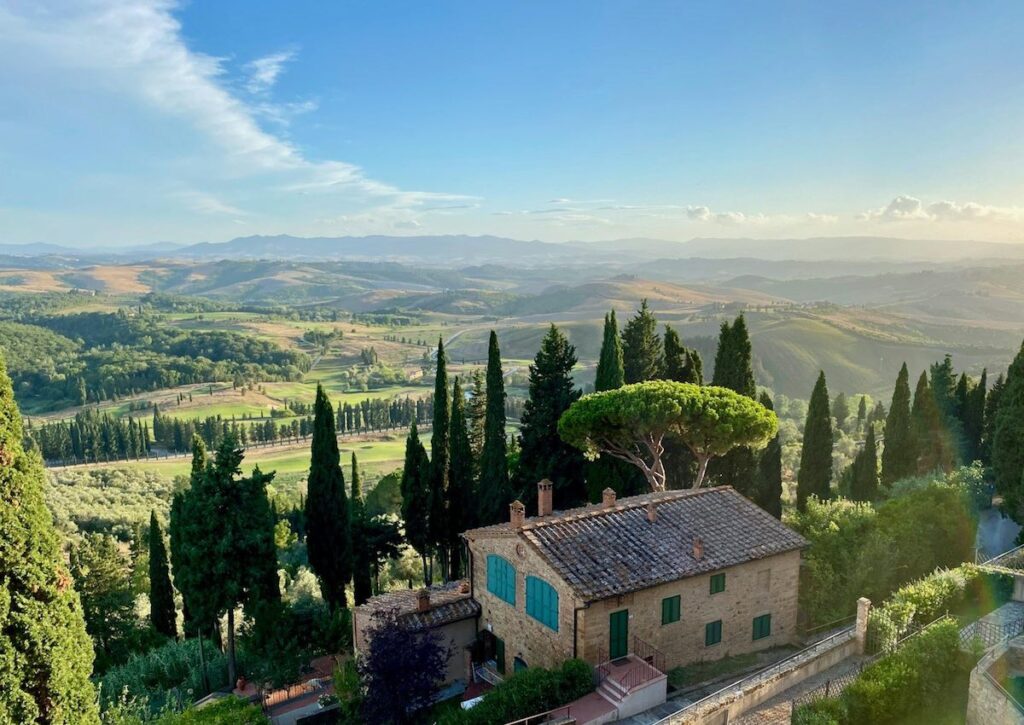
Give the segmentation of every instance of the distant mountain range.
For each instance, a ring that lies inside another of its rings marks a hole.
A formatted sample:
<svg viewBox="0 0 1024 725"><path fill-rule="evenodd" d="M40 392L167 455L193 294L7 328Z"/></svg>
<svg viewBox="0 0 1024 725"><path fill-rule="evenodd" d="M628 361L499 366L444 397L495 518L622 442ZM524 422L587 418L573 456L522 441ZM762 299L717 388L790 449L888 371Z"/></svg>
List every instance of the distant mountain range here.
<svg viewBox="0 0 1024 725"><path fill-rule="evenodd" d="M18 258L45 257L72 262L76 260L122 262L164 258L193 259L390 260L442 266L497 264L535 266L556 263L577 265L649 262L662 259L755 260L810 262L912 263L920 265L985 260L1024 259L1024 245L952 240L914 240L880 237L830 237L768 240L713 238L699 238L684 242L643 238L620 239L592 242L573 241L562 243L520 240L494 236L443 235L430 236L301 237L278 235L241 237L224 242L206 242L184 246L165 242L132 247L81 249L45 243L25 244L0 244L0 255Z"/></svg>

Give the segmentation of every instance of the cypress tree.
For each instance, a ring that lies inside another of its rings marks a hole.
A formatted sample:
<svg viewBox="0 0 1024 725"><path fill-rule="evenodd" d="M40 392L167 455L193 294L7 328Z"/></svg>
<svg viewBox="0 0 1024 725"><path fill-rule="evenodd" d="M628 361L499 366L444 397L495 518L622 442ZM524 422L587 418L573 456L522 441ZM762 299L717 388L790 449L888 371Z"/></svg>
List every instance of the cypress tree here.
<svg viewBox="0 0 1024 725"><path fill-rule="evenodd" d="M756 398L756 388L752 368L752 349L743 315L738 315L731 325L724 321L721 326L712 384L730 389L751 398ZM753 451L747 447L738 447L711 462L708 473L720 483L730 485L749 498L754 498L757 482L756 459Z"/></svg>
<svg viewBox="0 0 1024 725"><path fill-rule="evenodd" d="M992 446L995 436L995 430L997 414L1002 393L1005 387L1005 377L1001 372L997 377L991 389L985 398L981 454L982 461L987 465L991 465Z"/></svg>
<svg viewBox="0 0 1024 725"><path fill-rule="evenodd" d="M1022 472L1024 468L1024 396L1024 346L1023 344L1007 371L1004 383L998 395L998 407L995 412L994 431L991 449L991 459L996 487L1003 495L1009 510L1017 521L1022 520L1024 511L1024 494L1022 490Z"/></svg>
<svg viewBox="0 0 1024 725"><path fill-rule="evenodd" d="M856 456L852 464L852 473L850 483L850 499L857 501L874 501L878 495L878 464L875 435L873 427L869 427L863 448Z"/></svg>
<svg viewBox="0 0 1024 725"><path fill-rule="evenodd" d="M669 380L687 383L702 384L702 364L698 353L688 349L683 345L677 332L671 327L666 325L663 341L664 357L664 368L661 378Z"/></svg>
<svg viewBox="0 0 1024 725"><path fill-rule="evenodd" d="M911 396L909 386L909 373L905 362L899 372L885 425L883 450L881 458L882 464L881 482L885 486L891 486L894 482L915 474L917 463L916 443L911 425Z"/></svg>
<svg viewBox="0 0 1024 725"><path fill-rule="evenodd" d="M22 422L6 367L0 355L0 721L12 723L99 723L95 691L89 678L93 663L93 648L85 624L81 605L61 550L61 543L44 500L44 472L39 454L24 451Z"/></svg>
<svg viewBox="0 0 1024 725"><path fill-rule="evenodd" d="M648 305L647 300L643 299L640 308L635 316L628 321L622 333L622 349L624 380L626 384L642 382L659 378L663 368L663 359L662 342L656 331L657 325L656 320Z"/></svg>
<svg viewBox="0 0 1024 725"><path fill-rule="evenodd" d="M400 489L402 497L401 511L405 529L405 539L420 556L423 569L424 581L428 586L432 583L428 560L431 550L430 527L429 515L431 503L430 477L431 467L427 454L419 438L415 420L411 424L406 443L405 456Z"/></svg>
<svg viewBox="0 0 1024 725"><path fill-rule="evenodd" d="M513 499L509 477L507 453L508 445L505 430L505 393L500 354L496 333L492 330L490 334L486 378L486 409L484 433L484 443L480 461L480 475L477 522L482 525L497 523L504 520L507 515L507 508Z"/></svg>
<svg viewBox="0 0 1024 725"><path fill-rule="evenodd" d="M775 436L760 453L758 460L758 480L754 502L777 519L781 519L783 486L782 477L782 449L779 434ZM763 392L759 395L759 402L769 410L775 410L770 396Z"/></svg>
<svg viewBox="0 0 1024 725"><path fill-rule="evenodd" d="M479 475L479 460L482 453L484 438L484 431L486 415L486 385L484 371L478 368L472 372L472 385L469 399L466 406L466 416L470 442L475 464L474 475Z"/></svg>
<svg viewBox="0 0 1024 725"><path fill-rule="evenodd" d="M820 372L810 398L803 436L803 440L798 474L797 505L800 512L805 509L808 498L813 495L823 500L830 498L830 485L832 473L832 462L833 440L832 418L829 409L829 396L824 371Z"/></svg>
<svg viewBox="0 0 1024 725"><path fill-rule="evenodd" d="M368 550L367 531L367 515L362 494L362 487L356 455L353 451L351 455L351 494L350 499L352 550L352 572L354 605L358 606L366 602L372 594L372 568L371 555Z"/></svg>
<svg viewBox="0 0 1024 725"><path fill-rule="evenodd" d="M848 401L844 392L839 392L834 399L832 409L832 414L836 422L838 428L845 430L845 423L850 414Z"/></svg>
<svg viewBox="0 0 1024 725"><path fill-rule="evenodd" d="M938 470L948 471L952 468L954 460L951 438L946 425L944 417L935 398L934 389L929 383L928 373L922 372L917 385L911 415L911 419L917 455L917 473L922 474Z"/></svg>
<svg viewBox="0 0 1024 725"><path fill-rule="evenodd" d="M985 418L985 407L987 391L987 370L983 370L981 376L977 383L968 390L963 403L962 414L964 437L964 462L970 462L983 459L983 437Z"/></svg>
<svg viewBox="0 0 1024 725"><path fill-rule="evenodd" d="M553 498L555 507L562 510L586 503L587 493L584 477L584 459L580 451L562 440L557 429L559 418L581 395L572 378L572 370L577 361L574 347L557 327L552 323L529 370L529 396L524 406L520 430L519 488L527 501L534 502L537 498L529 494L538 481L546 478L553 482Z"/></svg>
<svg viewBox="0 0 1024 725"><path fill-rule="evenodd" d="M859 401L857 415L857 426L858 430L863 426L867 418L867 395L861 395Z"/></svg>
<svg viewBox="0 0 1024 725"><path fill-rule="evenodd" d="M611 390L621 387L624 383L623 351L617 324L615 311L611 310L604 318L603 338L596 372L594 388L596 392Z"/></svg>
<svg viewBox="0 0 1024 725"><path fill-rule="evenodd" d="M176 613L173 590L170 577L168 555L162 531L155 513L151 510L151 515L148 541L149 545L150 616L151 622L155 630L168 637L177 638Z"/></svg>
<svg viewBox="0 0 1024 725"><path fill-rule="evenodd" d="M455 580L461 578L463 560L460 534L475 524L471 518L471 508L474 480L475 463L471 446L465 412L465 402L460 380L456 377L453 385L451 423L451 456L448 486L448 534L446 544L449 549L450 579Z"/></svg>
<svg viewBox="0 0 1024 725"><path fill-rule="evenodd" d="M595 502L601 500L602 492L605 488L611 488L621 497L629 496L641 493L647 490L646 480L635 466L603 453L596 460L588 461L585 465L588 500ZM616 314L613 309L605 316L602 345L595 380L595 392L601 392L620 388L625 382L624 375L622 345L617 324Z"/></svg>
<svg viewBox="0 0 1024 725"><path fill-rule="evenodd" d="M442 578L447 579L448 574L449 530L446 520L449 470L451 405L449 395L447 369L447 362L442 339L439 338L437 351L431 444L431 500L429 520L431 542L435 552L440 559Z"/></svg>
<svg viewBox="0 0 1024 725"><path fill-rule="evenodd" d="M352 543L348 502L337 440L333 409L322 387L318 383L314 408L314 417L310 465L305 509L307 534L306 538L309 563L319 581L323 598L333 610L347 606L346 585L352 578Z"/></svg>

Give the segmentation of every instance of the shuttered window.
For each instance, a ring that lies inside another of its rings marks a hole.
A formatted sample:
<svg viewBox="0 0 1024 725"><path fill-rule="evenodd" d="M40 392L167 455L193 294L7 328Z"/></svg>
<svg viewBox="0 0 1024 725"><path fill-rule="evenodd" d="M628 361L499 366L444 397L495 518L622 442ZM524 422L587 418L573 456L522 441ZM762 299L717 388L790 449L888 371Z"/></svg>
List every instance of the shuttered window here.
<svg viewBox="0 0 1024 725"><path fill-rule="evenodd" d="M487 558L487 591L513 606L516 604L516 572L514 567L501 556L490 554Z"/></svg>
<svg viewBox="0 0 1024 725"><path fill-rule="evenodd" d="M753 640L761 639L771 635L771 614L766 614L753 618Z"/></svg>
<svg viewBox="0 0 1024 725"><path fill-rule="evenodd" d="M705 646L711 646L720 643L722 638L722 620L717 620L706 625L705 640Z"/></svg>
<svg viewBox="0 0 1024 725"><path fill-rule="evenodd" d="M681 599L680 594L662 599L662 625L673 623L679 621L680 617Z"/></svg>
<svg viewBox="0 0 1024 725"><path fill-rule="evenodd" d="M547 582L540 578L532 576L526 576L526 613L533 618L557 632L558 628L558 621L559 599L558 592Z"/></svg>
<svg viewBox="0 0 1024 725"><path fill-rule="evenodd" d="M725 573L719 573L710 577L710 594L716 594L725 591L726 586Z"/></svg>

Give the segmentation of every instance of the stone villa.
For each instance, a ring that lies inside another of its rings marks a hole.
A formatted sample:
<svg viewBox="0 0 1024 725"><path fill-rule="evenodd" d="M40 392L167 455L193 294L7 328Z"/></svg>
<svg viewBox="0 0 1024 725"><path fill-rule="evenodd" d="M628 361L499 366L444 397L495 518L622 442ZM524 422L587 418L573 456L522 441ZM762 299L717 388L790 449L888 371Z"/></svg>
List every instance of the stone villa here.
<svg viewBox="0 0 1024 725"><path fill-rule="evenodd" d="M483 656L499 674L530 666L553 667L574 656L596 665L634 655L663 671L689 663L755 651L790 642L796 635L798 579L801 553L807 541L728 486L647 494L618 500L611 489L605 491L602 503L561 512L552 511L551 482L538 483L538 517L525 518L521 502L511 504L511 522L467 531L464 536L469 548L472 597L479 603Z"/></svg>

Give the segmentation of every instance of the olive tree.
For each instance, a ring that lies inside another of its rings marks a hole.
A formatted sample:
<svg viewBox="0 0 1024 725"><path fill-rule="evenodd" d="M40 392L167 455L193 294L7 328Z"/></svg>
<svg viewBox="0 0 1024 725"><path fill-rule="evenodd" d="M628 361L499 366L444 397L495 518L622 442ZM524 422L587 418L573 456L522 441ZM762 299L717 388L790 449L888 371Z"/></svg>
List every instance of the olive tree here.
<svg viewBox="0 0 1024 725"><path fill-rule="evenodd" d="M698 473L692 487L699 488L704 480L708 462L738 446L760 448L777 433L778 423L775 414L753 399L725 388L659 380L639 383L585 396L573 404L560 418L558 430L565 441L581 449L590 459L603 452L636 465L643 472L653 492L666 490L666 475L662 457L666 437L681 442L691 450L698 464Z"/></svg>

